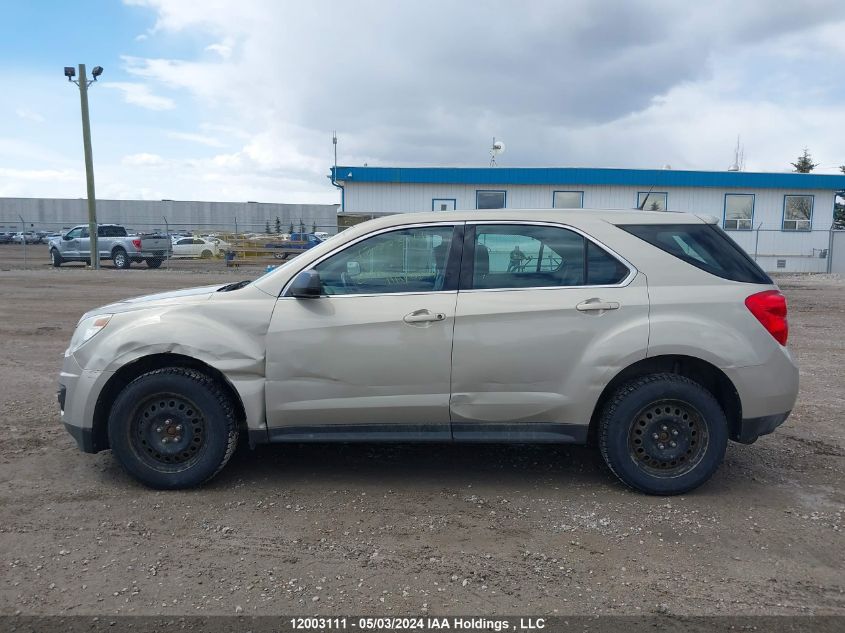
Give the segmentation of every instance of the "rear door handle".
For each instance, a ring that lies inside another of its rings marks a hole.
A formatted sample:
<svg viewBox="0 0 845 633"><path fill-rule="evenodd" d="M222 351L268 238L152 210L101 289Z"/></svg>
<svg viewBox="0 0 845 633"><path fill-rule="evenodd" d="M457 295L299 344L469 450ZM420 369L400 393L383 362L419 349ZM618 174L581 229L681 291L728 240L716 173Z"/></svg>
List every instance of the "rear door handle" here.
<svg viewBox="0 0 845 633"><path fill-rule="evenodd" d="M576 305L576 309L583 312L586 311L602 311L619 309L620 305L618 302L610 301L602 301L598 299L588 299Z"/></svg>
<svg viewBox="0 0 845 633"><path fill-rule="evenodd" d="M447 316L443 313L433 313L426 309L424 309L415 311L404 316L403 321L410 324L443 321L444 321Z"/></svg>

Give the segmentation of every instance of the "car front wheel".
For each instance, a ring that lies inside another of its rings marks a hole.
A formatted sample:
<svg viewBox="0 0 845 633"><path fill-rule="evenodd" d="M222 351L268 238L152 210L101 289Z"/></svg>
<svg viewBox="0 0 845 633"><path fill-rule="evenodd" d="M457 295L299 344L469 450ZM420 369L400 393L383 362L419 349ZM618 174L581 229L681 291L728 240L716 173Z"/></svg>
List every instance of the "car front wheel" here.
<svg viewBox="0 0 845 633"><path fill-rule="evenodd" d="M713 395L700 384L678 374L660 373L637 378L621 386L604 406L599 423L600 448L606 464L623 483L642 492L658 495L684 494L706 482L718 468L724 458L728 437L728 424L723 410Z"/></svg>
<svg viewBox="0 0 845 633"><path fill-rule="evenodd" d="M50 252L52 267L59 267L63 264L63 259L59 253L57 249L53 248Z"/></svg>
<svg viewBox="0 0 845 633"><path fill-rule="evenodd" d="M109 440L114 455L128 473L147 486L158 489L177 489L193 487L208 481L224 467L237 445L238 429L231 400L215 381L199 371L183 368L164 368L149 372L132 381L118 396L112 408L108 423Z"/></svg>

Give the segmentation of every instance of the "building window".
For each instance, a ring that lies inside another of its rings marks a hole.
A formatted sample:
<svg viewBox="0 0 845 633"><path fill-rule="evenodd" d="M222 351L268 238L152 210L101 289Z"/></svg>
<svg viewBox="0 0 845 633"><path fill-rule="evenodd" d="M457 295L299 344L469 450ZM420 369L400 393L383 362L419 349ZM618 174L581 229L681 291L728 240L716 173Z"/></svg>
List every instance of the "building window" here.
<svg viewBox="0 0 845 633"><path fill-rule="evenodd" d="M432 211L454 211L456 208L456 199L440 199L436 198L432 200Z"/></svg>
<svg viewBox="0 0 845 633"><path fill-rule="evenodd" d="M807 231L811 230L814 197L811 195L786 195L784 198L783 231Z"/></svg>
<svg viewBox="0 0 845 633"><path fill-rule="evenodd" d="M655 192L639 192L637 199L637 208L648 211L666 211L668 207L667 206L668 194L665 192Z"/></svg>
<svg viewBox="0 0 845 633"><path fill-rule="evenodd" d="M583 208L583 191L553 191L553 208L574 209L578 209Z"/></svg>
<svg viewBox="0 0 845 633"><path fill-rule="evenodd" d="M725 194L725 200L723 226L727 230L751 230L753 227L753 215L755 199L755 194Z"/></svg>
<svg viewBox="0 0 845 633"><path fill-rule="evenodd" d="M506 208L506 191L482 190L478 190L476 193L476 209L502 209Z"/></svg>

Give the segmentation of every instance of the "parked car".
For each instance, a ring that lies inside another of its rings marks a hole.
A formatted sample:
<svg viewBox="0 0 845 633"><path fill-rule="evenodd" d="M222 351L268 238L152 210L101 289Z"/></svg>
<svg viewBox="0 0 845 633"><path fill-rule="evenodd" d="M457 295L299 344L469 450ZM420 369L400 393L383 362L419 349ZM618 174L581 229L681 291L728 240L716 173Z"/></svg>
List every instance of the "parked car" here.
<svg viewBox="0 0 845 633"><path fill-rule="evenodd" d="M34 244L38 243L41 239L33 232L29 231L27 232L17 232L12 235L12 242L16 244Z"/></svg>
<svg viewBox="0 0 845 633"><path fill-rule="evenodd" d="M215 256L218 251L218 246L215 242L199 237L182 237L173 240L172 250L174 258L210 258Z"/></svg>
<svg viewBox="0 0 845 633"><path fill-rule="evenodd" d="M164 260L170 257L171 253L170 241L166 235L128 234L123 226L112 224L98 224L98 248L100 260L111 259L117 268L129 268L133 262L138 263L145 262L149 268L158 268ZM64 262L77 261L91 262L91 247L88 225L78 225L59 238L53 238L48 241L50 258L54 267L60 267Z"/></svg>
<svg viewBox="0 0 845 633"><path fill-rule="evenodd" d="M0 244L8 244L13 242L13 237L14 233L8 232L0 232Z"/></svg>
<svg viewBox="0 0 845 633"><path fill-rule="evenodd" d="M728 439L748 444L784 423L797 398L798 371L788 349L787 303L772 280L716 225L695 215L669 212L525 210L392 215L352 227L252 282L215 285L131 299L92 310L81 318L67 350L60 378L59 401L63 422L84 452L109 449L128 472L149 487L171 489L199 485L214 476L228 461L242 432L252 445L270 442L396 441L585 443L597 446L610 470L626 484L645 493L668 495L689 492L709 479L723 459Z"/></svg>

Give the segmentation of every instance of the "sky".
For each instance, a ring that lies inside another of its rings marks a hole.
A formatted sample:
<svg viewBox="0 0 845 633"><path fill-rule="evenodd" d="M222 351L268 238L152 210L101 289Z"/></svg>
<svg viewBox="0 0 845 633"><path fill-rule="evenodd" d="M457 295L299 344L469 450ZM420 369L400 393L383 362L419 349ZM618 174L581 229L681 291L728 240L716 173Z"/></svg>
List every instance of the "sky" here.
<svg viewBox="0 0 845 633"><path fill-rule="evenodd" d="M705 3L668 0L443 1L125 0L0 0L0 50L5 88L0 107L0 196L79 198L86 196L78 89L63 77L63 67L81 63L106 69L89 91L97 194L99 198L335 203L340 199L327 177L333 159L332 130L338 130L338 164L400 166L487 166L493 136L507 144L499 166L569 166L722 170L731 165L739 136L747 171L785 171L806 146L824 173L836 173L845 159L845 1L713 0Z"/></svg>

